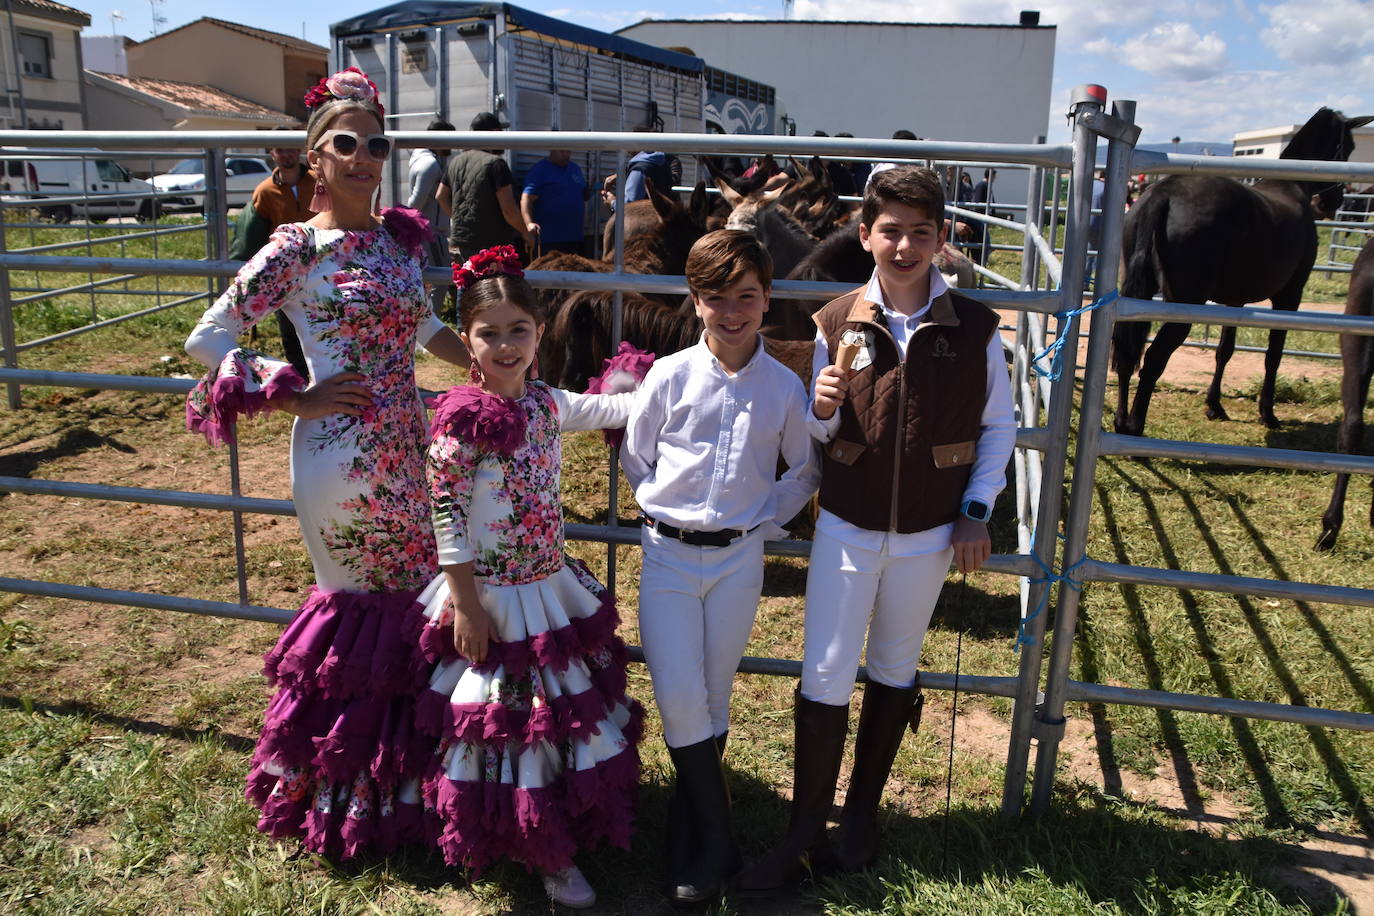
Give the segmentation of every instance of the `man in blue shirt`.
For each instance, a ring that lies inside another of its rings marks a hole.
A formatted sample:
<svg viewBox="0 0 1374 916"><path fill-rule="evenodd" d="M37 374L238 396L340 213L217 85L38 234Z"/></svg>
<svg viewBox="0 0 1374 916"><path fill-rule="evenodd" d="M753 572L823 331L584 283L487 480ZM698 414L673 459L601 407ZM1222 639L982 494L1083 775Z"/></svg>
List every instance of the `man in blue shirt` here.
<svg viewBox="0 0 1374 916"><path fill-rule="evenodd" d="M543 252L555 250L584 255L585 202L589 196L589 190L584 176L578 165L571 162L571 150L552 150L546 158L539 161L527 173L521 198L521 212L528 230Z"/></svg>

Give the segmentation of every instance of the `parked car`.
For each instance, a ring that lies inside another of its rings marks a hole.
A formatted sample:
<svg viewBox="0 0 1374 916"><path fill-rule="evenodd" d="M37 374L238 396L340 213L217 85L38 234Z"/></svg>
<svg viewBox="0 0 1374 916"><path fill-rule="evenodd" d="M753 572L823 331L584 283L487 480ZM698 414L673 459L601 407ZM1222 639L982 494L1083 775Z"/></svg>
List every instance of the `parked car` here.
<svg viewBox="0 0 1374 916"><path fill-rule="evenodd" d="M161 192L185 192L160 198L160 204L164 210L203 209L205 196L205 161L202 157L180 160L169 172L152 177L152 183ZM256 186L271 174L272 168L268 161L260 157L230 156L225 159L227 204L232 207L243 206L249 201Z"/></svg>
<svg viewBox="0 0 1374 916"><path fill-rule="evenodd" d="M98 149L46 150L12 147L0 150L4 160L3 190L10 199L32 200L42 216L58 222L66 222L77 216L99 221L115 216L136 216L141 219L152 219L160 210L153 197L154 185L134 177L121 165ZM40 203L46 197L78 197L83 199L48 205Z"/></svg>

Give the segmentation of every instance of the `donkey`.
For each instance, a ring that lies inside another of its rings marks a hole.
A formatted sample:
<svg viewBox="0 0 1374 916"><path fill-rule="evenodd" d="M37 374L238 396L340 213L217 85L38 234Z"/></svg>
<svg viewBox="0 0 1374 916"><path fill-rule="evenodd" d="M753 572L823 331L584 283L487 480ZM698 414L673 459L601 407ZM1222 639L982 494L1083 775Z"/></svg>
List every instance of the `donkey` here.
<svg viewBox="0 0 1374 916"><path fill-rule="evenodd" d="M1123 236L1121 293L1127 297L1148 299L1161 289L1168 301L1199 304L1209 300L1236 307L1268 298L1276 310L1297 310L1301 294L1316 256L1317 240L1313 214L1333 215L1344 196L1341 182L1261 180L1250 187L1230 178L1214 176L1171 176L1153 184L1127 213ZM1143 435L1150 400L1170 356L1189 334L1189 322L1163 323L1148 350L1144 348L1150 325L1146 322L1119 322L1113 330L1113 366L1119 379L1115 431L1130 435ZM1374 117L1349 118L1328 108L1319 109L1284 148L1281 158L1346 161L1354 147L1352 129L1370 122ZM1276 329L1270 332L1259 406L1260 420L1271 429L1279 424L1273 410L1275 382L1287 331ZM1220 400L1222 375L1235 346L1235 328L1227 325L1221 332L1214 375L1206 396L1206 415L1211 419L1228 419ZM1136 396L1128 411L1130 376L1139 367Z"/></svg>
<svg viewBox="0 0 1374 916"><path fill-rule="evenodd" d="M1363 413L1374 370L1374 337L1342 333L1340 340L1343 370L1341 389L1343 416L1338 435L1337 452L1354 455L1363 451L1364 423ZM1374 316L1374 238L1363 246L1352 268L1345 315ZM1315 548L1325 552L1334 548L1344 517L1344 504L1350 475L1341 473L1336 475L1332 498L1322 518L1322 533ZM1374 503L1370 511L1370 524L1374 527ZM1370 486L1374 492L1374 478Z"/></svg>
<svg viewBox="0 0 1374 916"><path fill-rule="evenodd" d="M779 201L791 183L785 181L746 196L738 193L726 182L717 178L716 183L722 197L732 208L723 228L745 231L756 236L772 257L775 275L784 276L813 251L819 239L810 233L795 219L780 209Z"/></svg>

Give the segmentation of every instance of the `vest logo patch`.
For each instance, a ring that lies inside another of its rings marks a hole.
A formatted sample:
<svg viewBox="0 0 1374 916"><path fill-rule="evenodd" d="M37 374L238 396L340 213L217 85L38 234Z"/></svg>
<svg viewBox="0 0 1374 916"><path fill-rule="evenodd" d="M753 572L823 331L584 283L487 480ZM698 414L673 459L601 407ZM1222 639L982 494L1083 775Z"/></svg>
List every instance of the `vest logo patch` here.
<svg viewBox="0 0 1374 916"><path fill-rule="evenodd" d="M866 330L848 329L843 332L840 339L840 343L861 347L850 367L852 371L858 371L872 364L873 358L874 337L872 331Z"/></svg>
<svg viewBox="0 0 1374 916"><path fill-rule="evenodd" d="M945 358L952 359L957 358L957 354L951 347L947 337L942 334L935 338L931 356L937 359Z"/></svg>

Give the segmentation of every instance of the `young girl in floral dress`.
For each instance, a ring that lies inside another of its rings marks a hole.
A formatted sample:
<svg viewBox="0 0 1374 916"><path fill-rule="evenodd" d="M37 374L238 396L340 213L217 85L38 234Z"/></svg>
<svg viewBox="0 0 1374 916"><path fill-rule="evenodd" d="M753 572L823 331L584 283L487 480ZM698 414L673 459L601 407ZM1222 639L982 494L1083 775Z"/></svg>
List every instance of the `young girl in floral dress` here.
<svg viewBox="0 0 1374 916"><path fill-rule="evenodd" d="M428 620L422 640L431 659L441 661L419 703L421 727L439 737L440 755L424 782L424 797L444 825L438 842L448 861L478 871L500 857L514 859L541 873L551 899L569 906L591 906L595 895L572 860L575 852L604 840L627 848L639 765L637 749L643 710L625 696L625 646L615 634L618 617L612 597L580 563L565 556L560 501L560 431L621 427L627 421L632 394L572 394L527 378L545 325L537 298L523 277L514 247L502 246L479 253L455 271L462 335L472 357L471 381L444 394L437 402L427 465L441 573L420 596Z"/></svg>
<svg viewBox="0 0 1374 916"><path fill-rule="evenodd" d="M432 315L423 287L419 251L428 229L417 213L396 208L376 217L372 203L390 147L375 87L362 72L351 69L321 81L305 98L313 110L307 126L307 156L317 181L311 221L281 227L201 319L187 341L187 350L211 369L188 400L188 424L215 443L229 440L238 415L278 408L296 414L291 443L292 495L317 579L307 601L266 659L265 674L280 689L270 703L248 779L247 796L261 811L259 828L275 837L300 837L307 849L339 858L434 836L424 823L418 780L434 756L435 740L415 728L414 703L432 668L418 650L422 618L414 599L438 570L425 481L425 417L413 374L415 343L452 362L467 361L459 337ZM277 310L287 315L301 339L313 386L288 365L236 345L244 331Z"/></svg>

